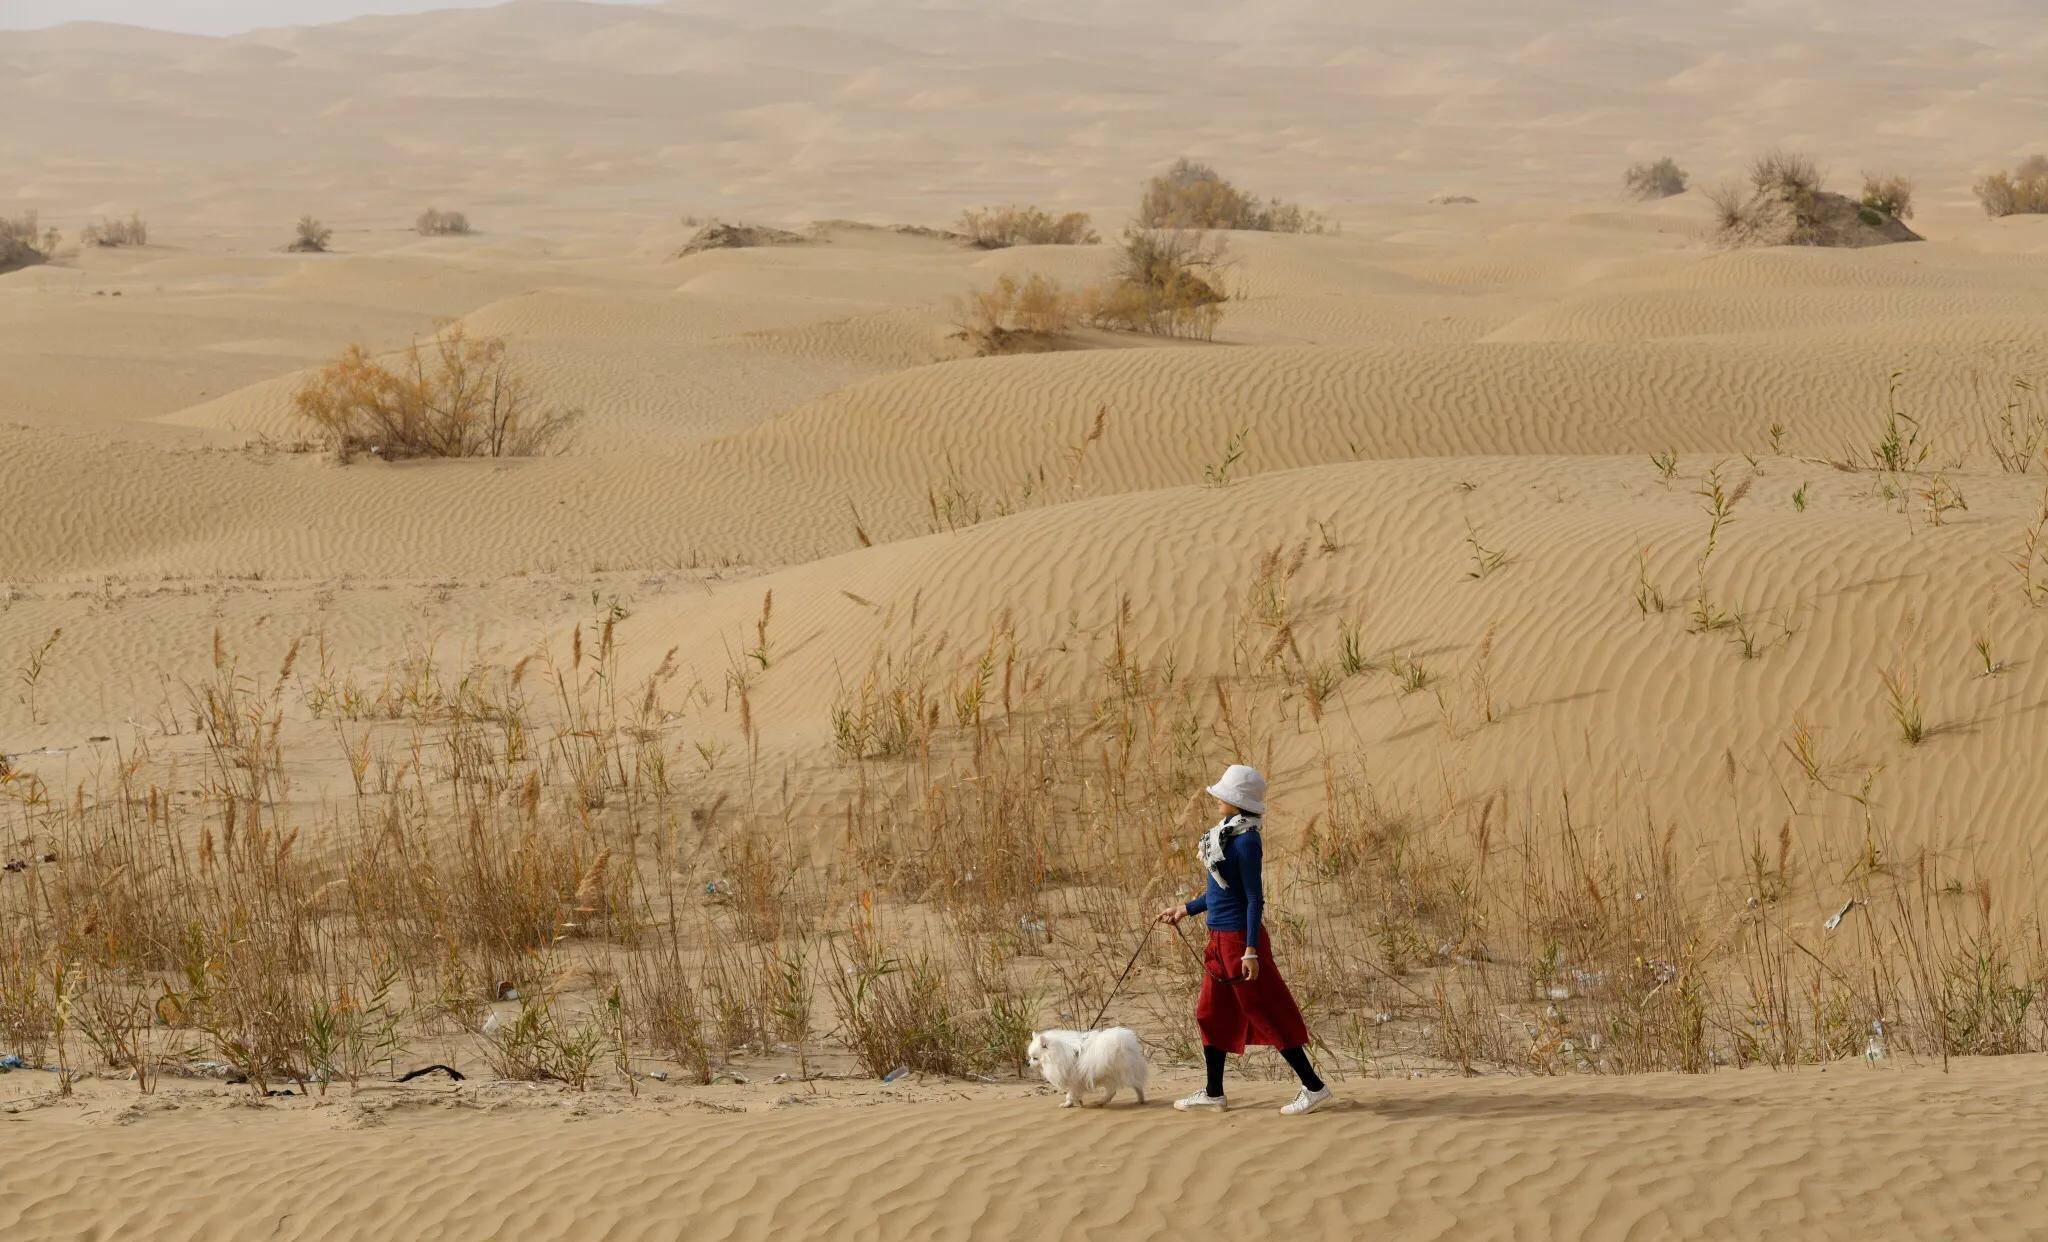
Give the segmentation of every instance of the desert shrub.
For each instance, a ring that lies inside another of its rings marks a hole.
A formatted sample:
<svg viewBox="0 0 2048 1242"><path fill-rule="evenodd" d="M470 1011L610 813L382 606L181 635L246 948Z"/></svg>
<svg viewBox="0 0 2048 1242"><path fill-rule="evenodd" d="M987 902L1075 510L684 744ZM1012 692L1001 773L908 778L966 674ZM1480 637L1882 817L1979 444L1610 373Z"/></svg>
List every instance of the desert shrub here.
<svg viewBox="0 0 2048 1242"><path fill-rule="evenodd" d="M1145 185L1136 223L1148 229L1224 229L1292 233L1324 233L1330 228L1326 216L1274 198L1263 202L1236 187L1209 165L1181 157L1164 173L1154 177Z"/></svg>
<svg viewBox="0 0 2048 1242"><path fill-rule="evenodd" d="M1035 273L1021 281L1014 275L1004 274L988 289L974 290L953 302L954 321L962 337L974 344L981 355L1027 351L1048 346L1072 328L1080 314L1080 299L1051 278Z"/></svg>
<svg viewBox="0 0 2048 1242"><path fill-rule="evenodd" d="M1627 169L1624 175L1624 183L1631 197L1646 201L1671 197L1685 192L1689 183L1688 174L1678 166L1672 158L1667 156L1651 163L1639 163Z"/></svg>
<svg viewBox="0 0 2048 1242"><path fill-rule="evenodd" d="M294 394L295 413L322 432L345 461L358 452L371 451L385 458L530 456L561 450L582 412L543 404L513 361L502 337L469 338L459 323L444 330L425 348L417 341L389 368L355 344Z"/></svg>
<svg viewBox="0 0 2048 1242"><path fill-rule="evenodd" d="M1910 219L1914 213L1913 202L1914 186L1911 180L1894 173L1873 173L1865 172L1860 203L1863 207L1900 220Z"/></svg>
<svg viewBox="0 0 2048 1242"><path fill-rule="evenodd" d="M81 240L88 244L109 248L133 245L138 246L146 245L148 238L147 225L136 212L126 220L99 221L86 227L81 234Z"/></svg>
<svg viewBox="0 0 2048 1242"><path fill-rule="evenodd" d="M286 249L294 252L313 253L325 253L334 231L313 217L308 215L300 218L295 227L295 237Z"/></svg>
<svg viewBox="0 0 2048 1242"><path fill-rule="evenodd" d="M430 206L416 218L415 229L422 236L451 235L465 235L473 230L464 213L457 211L442 211Z"/></svg>
<svg viewBox="0 0 2048 1242"><path fill-rule="evenodd" d="M1997 172L1979 181L1973 189L1988 216L1996 218L2019 214L2048 214L2048 156L2035 155L2025 158L2013 172Z"/></svg>
<svg viewBox="0 0 2048 1242"><path fill-rule="evenodd" d="M1138 223L1148 228L1238 229L1256 207L1253 200L1209 166L1183 157L1164 173L1152 178L1145 187L1138 215Z"/></svg>
<svg viewBox="0 0 2048 1242"><path fill-rule="evenodd" d="M1109 284L1090 291L1083 300L1082 315L1096 326L1173 337L1211 339L1228 297L1221 275L1228 262L1226 239L1193 230L1153 230L1131 227L1120 240L1118 259Z"/></svg>
<svg viewBox="0 0 2048 1242"><path fill-rule="evenodd" d="M1101 241L1086 213L1072 212L1055 217L1039 208L1007 206L965 211L960 217L959 230L967 236L971 244L981 249L997 249L1017 245L1072 245L1091 244Z"/></svg>
<svg viewBox="0 0 2048 1242"><path fill-rule="evenodd" d="M0 273L48 262L54 253L61 235L54 229L40 230L37 213L31 211L17 217L0 217Z"/></svg>
<svg viewBox="0 0 2048 1242"><path fill-rule="evenodd" d="M1817 163L1809 156L1780 149L1775 149L1752 160L1749 177L1752 187L1757 193L1776 193L1788 195L1811 195L1822 187L1823 174Z"/></svg>

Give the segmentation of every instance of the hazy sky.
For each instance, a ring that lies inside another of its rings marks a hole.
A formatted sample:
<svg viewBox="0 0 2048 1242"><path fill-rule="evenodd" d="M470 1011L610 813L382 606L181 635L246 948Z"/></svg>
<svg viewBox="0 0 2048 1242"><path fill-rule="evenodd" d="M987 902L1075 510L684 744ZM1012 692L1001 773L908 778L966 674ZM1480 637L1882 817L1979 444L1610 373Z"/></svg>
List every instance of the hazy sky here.
<svg viewBox="0 0 2048 1242"><path fill-rule="evenodd" d="M0 0L0 28L32 28L82 20L94 20L205 34L232 34L258 27L302 25L336 21L371 13L405 13L463 7L484 7L499 0Z"/></svg>

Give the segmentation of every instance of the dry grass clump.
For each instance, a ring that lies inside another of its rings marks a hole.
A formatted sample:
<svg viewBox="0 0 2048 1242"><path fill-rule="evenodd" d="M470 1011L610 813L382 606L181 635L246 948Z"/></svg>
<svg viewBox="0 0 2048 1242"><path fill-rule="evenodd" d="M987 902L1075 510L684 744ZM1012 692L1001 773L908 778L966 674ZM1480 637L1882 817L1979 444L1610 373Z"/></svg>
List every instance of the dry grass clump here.
<svg viewBox="0 0 2048 1242"><path fill-rule="evenodd" d="M320 432L345 461L365 451L390 460L418 457L491 457L539 455L563 450L582 411L545 404L514 360L503 337L470 337L459 323L440 332L426 348L416 341L392 368L371 357L361 346L350 346L340 358L305 383L294 396L294 412Z"/></svg>
<svg viewBox="0 0 2048 1242"><path fill-rule="evenodd" d="M1624 172L1624 186L1630 196L1639 200L1650 201L1674 196L1685 192L1689 184L1688 174L1677 165L1673 158L1666 156L1652 162L1635 164Z"/></svg>
<svg viewBox="0 0 2048 1242"><path fill-rule="evenodd" d="M40 228L37 213L30 211L16 217L0 217L0 272L46 263L53 257L61 237L57 230Z"/></svg>
<svg viewBox="0 0 2048 1242"><path fill-rule="evenodd" d="M1094 244L1101 240L1086 213L1070 212L1056 217L1037 207L1004 206L963 211L958 227L974 247L992 250L1018 245L1075 245Z"/></svg>
<svg viewBox="0 0 2048 1242"><path fill-rule="evenodd" d="M1725 235L1741 227L1748 221L1747 195L1740 185L1731 181L1725 182L1706 191L1705 196L1713 212L1714 225L1718 234Z"/></svg>
<svg viewBox="0 0 2048 1242"><path fill-rule="evenodd" d="M473 231L465 213L458 211L443 211L430 206L417 217L414 226L417 233L423 236L466 235Z"/></svg>
<svg viewBox="0 0 2048 1242"><path fill-rule="evenodd" d="M1865 172L1860 204L1864 207L1895 219L1903 220L1912 218L1914 212L1913 203L1914 185L1912 181L1896 173L1875 173Z"/></svg>
<svg viewBox="0 0 2048 1242"><path fill-rule="evenodd" d="M1063 288L1058 281L1034 272L1022 280L1006 273L987 289L975 290L953 300L953 319L960 337L970 342L981 356L1041 351L1056 348L1082 314L1082 296Z"/></svg>
<svg viewBox="0 0 2048 1242"><path fill-rule="evenodd" d="M1262 203L1224 178L1211 166L1182 156L1164 173L1152 178L1144 188L1135 223L1147 229L1192 230L1222 229L1290 233L1325 233L1331 228L1325 215L1273 198Z"/></svg>
<svg viewBox="0 0 2048 1242"><path fill-rule="evenodd" d="M147 245L148 239L147 225L136 212L126 220L99 221L87 226L81 233L81 240L87 244L109 248Z"/></svg>
<svg viewBox="0 0 2048 1242"><path fill-rule="evenodd" d="M2038 154L2027 157L2011 172L2000 171L1981 179L1973 188L1987 215L1998 218L2019 214L2048 214L2048 156Z"/></svg>
<svg viewBox="0 0 2048 1242"><path fill-rule="evenodd" d="M287 251L303 253L326 253L334 231L313 217L308 215L300 218L295 226L293 239L286 247Z"/></svg>
<svg viewBox="0 0 2048 1242"><path fill-rule="evenodd" d="M865 911L832 946L833 971L827 976L828 991L839 1015L845 1045L863 1071L878 1078L899 1069L958 1076L1001 1070L1017 1075L1038 1016L1036 999L1010 980L1011 969L1003 953L964 951L948 957L925 948L893 950L882 943L869 911Z"/></svg>

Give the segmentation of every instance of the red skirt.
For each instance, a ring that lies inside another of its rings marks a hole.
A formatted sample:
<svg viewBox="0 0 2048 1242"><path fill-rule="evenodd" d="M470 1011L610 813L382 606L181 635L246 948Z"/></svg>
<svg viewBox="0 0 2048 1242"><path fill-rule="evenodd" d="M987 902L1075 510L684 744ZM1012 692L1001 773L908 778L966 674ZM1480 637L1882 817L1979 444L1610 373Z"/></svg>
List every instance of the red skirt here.
<svg viewBox="0 0 2048 1242"><path fill-rule="evenodd" d="M1310 1036L1301 1012L1270 954L1270 937L1261 929L1259 951L1260 969L1256 980L1245 980L1241 970L1246 938L1242 932L1210 930L1204 957L1204 977L1195 1017L1204 1045L1241 1055L1248 1043L1285 1049L1307 1045Z"/></svg>

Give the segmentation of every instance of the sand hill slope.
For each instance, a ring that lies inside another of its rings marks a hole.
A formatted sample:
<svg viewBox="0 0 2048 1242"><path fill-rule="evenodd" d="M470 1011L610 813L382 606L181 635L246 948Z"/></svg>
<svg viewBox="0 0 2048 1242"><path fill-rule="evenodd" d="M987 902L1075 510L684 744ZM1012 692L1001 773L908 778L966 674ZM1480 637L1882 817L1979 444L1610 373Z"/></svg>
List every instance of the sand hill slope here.
<svg viewBox="0 0 2048 1242"><path fill-rule="evenodd" d="M7 455L36 463L7 496L16 535L0 550L0 644L28 652L54 628L67 633L31 715L21 698L0 705L12 752L78 746L162 712L167 688L203 672L216 626L269 661L294 635L370 670L424 644L513 660L586 612L591 598L631 603L639 661L679 644L697 685L722 682L737 644L772 590L785 650L759 687L769 754L823 773L833 765L830 714L875 660L922 652L943 682L1006 614L1059 695L1080 690L1128 599L1139 647L1211 676L1243 662L1245 594L1263 555L1308 545L1293 595L1307 660L1334 661L1340 628L1354 625L1376 655L1409 654L1434 668L1434 693L1403 693L1386 677L1355 679L1304 738L1342 732L1392 787L1472 795L1561 785L1667 814L1719 803L1781 808L1782 738L1796 719L1827 736L1830 788L1771 813L1826 827L1861 813L1845 794L1876 772L1877 794L1904 841L1966 842L2009 874L2030 852L2042 612L2027 605L2015 557L2040 505L2038 476L2005 474L1992 461L2003 415L2037 414L2012 377L2048 374L2048 258L1990 256L1969 242L1825 253L1700 245L1677 205L1573 212L1536 223L1468 215L1422 236L1406 210L1367 218L1340 237L1240 237L1241 296L1216 344L1162 345L1107 336L1058 354L965 359L948 333L946 298L1004 271L1050 270L1075 281L1101 271L1102 248L1027 248L990 254L884 230L830 229L817 245L701 253L682 260L546 259L542 245L482 239L289 260L192 251L92 254L0 292L33 341L68 341L124 362L104 371L23 350L27 424L0 431ZM339 465L266 447L299 434L286 412L306 360L345 333L390 345L442 316L504 334L561 402L589 410L567 456L535 460ZM1866 468L1882 434L1891 374L1928 462L1969 506L1929 519L1928 479L1899 483ZM1688 634L1707 519L1699 493L1711 476L1749 490L1705 577L1742 629ZM1909 667L1925 686L1936 735L1909 748L1890 735L1879 669ZM188 384L231 387L254 370L270 377L193 404L123 403L130 375L193 358ZM1472 721L1466 679L1488 632L1502 720ZM1201 485L1242 434L1227 489ZM1508 559L1482 582L1471 541ZM2006 662L1995 678L1971 652L1979 636ZM1636 601L1646 582L1668 611L1646 617Z"/></svg>

